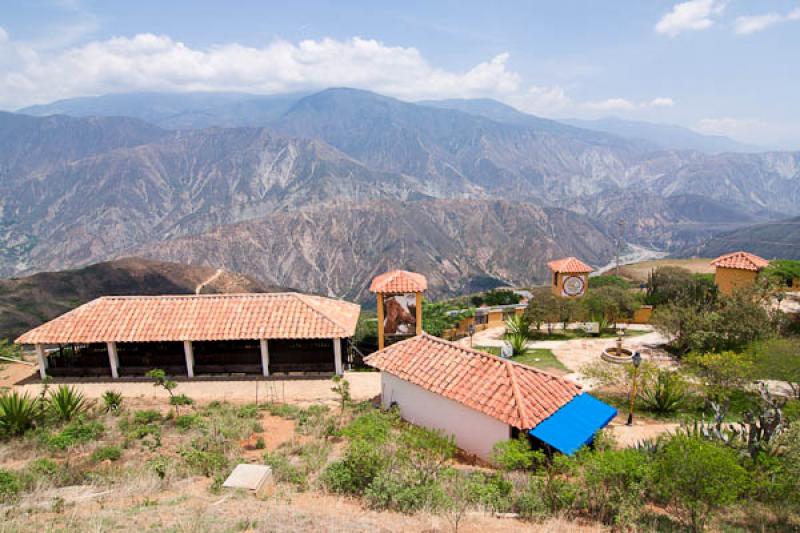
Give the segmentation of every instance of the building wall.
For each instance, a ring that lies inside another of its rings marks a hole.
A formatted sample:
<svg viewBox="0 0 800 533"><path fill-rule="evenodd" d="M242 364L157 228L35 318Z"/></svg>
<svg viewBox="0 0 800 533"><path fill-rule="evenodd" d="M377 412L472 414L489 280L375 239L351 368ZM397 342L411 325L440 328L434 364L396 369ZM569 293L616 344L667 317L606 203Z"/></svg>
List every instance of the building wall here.
<svg viewBox="0 0 800 533"><path fill-rule="evenodd" d="M632 318L631 322L638 324L645 324L649 323L651 317L653 312L653 305L643 305L635 310Z"/></svg>
<svg viewBox="0 0 800 533"><path fill-rule="evenodd" d="M385 372L381 372L382 390L382 406L387 409L394 403L398 405L402 417L409 422L429 429L440 430L446 435L453 437L458 447L485 460L489 460L495 443L510 438L510 427L503 422L422 388Z"/></svg>
<svg viewBox="0 0 800 533"><path fill-rule="evenodd" d="M758 273L754 271L740 269L720 268L716 268L715 273L715 282L719 290L722 294L729 295L735 290L753 285L757 279Z"/></svg>
<svg viewBox="0 0 800 533"><path fill-rule="evenodd" d="M559 297L566 297L563 292L563 283L565 278L574 276L582 278L584 283L584 294L576 297L580 297L584 295L588 292L588 274L584 273L554 273L553 279L552 290L553 294Z"/></svg>

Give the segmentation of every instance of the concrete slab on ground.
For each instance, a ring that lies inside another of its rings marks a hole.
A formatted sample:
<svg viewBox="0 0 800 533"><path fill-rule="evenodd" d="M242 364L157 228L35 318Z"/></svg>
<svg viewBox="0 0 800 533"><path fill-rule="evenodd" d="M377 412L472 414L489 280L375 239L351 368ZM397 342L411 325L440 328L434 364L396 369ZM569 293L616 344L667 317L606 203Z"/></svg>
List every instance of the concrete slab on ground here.
<svg viewBox="0 0 800 533"><path fill-rule="evenodd" d="M222 487L231 488L240 488L258 492L272 477L272 471L271 466L254 464L238 464L224 482Z"/></svg>

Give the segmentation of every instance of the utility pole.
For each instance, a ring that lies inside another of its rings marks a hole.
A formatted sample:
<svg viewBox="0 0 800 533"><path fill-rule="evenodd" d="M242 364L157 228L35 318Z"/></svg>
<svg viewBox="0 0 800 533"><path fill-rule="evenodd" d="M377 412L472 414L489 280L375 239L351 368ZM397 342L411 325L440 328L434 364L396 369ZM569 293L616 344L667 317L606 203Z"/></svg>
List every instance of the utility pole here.
<svg viewBox="0 0 800 533"><path fill-rule="evenodd" d="M616 243L616 264L615 275L619 277L620 275L620 255L622 243L622 238L624 223L624 219L618 219L617 222L618 227Z"/></svg>

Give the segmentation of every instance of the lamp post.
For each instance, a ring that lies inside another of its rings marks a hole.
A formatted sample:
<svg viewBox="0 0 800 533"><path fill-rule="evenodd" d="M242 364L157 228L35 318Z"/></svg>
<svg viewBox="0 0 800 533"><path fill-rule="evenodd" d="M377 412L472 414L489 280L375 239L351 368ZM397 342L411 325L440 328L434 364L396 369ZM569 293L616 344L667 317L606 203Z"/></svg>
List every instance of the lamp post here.
<svg viewBox="0 0 800 533"><path fill-rule="evenodd" d="M476 329L474 324L470 324L468 327L468 333L470 337L470 348L474 347L473 346L473 336L475 332L475 328Z"/></svg>
<svg viewBox="0 0 800 533"><path fill-rule="evenodd" d="M635 401L638 373L639 367L641 363L641 354L637 351L632 354L632 361L634 369L633 372L633 376L629 400L629 414L627 422L627 426L632 426L633 420L634 405Z"/></svg>

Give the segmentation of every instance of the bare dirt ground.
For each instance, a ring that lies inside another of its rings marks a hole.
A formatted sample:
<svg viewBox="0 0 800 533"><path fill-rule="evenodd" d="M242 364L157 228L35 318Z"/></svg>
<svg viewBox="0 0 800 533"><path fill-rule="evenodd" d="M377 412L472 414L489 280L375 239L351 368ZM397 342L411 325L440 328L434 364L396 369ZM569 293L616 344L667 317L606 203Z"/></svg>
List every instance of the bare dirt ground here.
<svg viewBox="0 0 800 533"><path fill-rule="evenodd" d="M19 506L12 521L0 526L0 531L44 531L64 528L68 531L132 531L137 530L189 532L265 531L276 532L450 532L454 528L445 517L421 513L413 515L373 511L365 508L354 500L313 492L300 493L280 490L269 496L259 497L244 491L235 491L213 494L208 490L210 479L192 478L177 484L169 490L149 492L145 494L101 493L95 497L91 491L73 491L58 489L66 504L55 513L51 506L30 502L31 507ZM513 519L504 519L481 513L469 513L459 526L459 531L466 533L519 531L532 532L593 532L606 530L596 525L584 525L564 520L550 520L540 524L532 524Z"/></svg>
<svg viewBox="0 0 800 533"><path fill-rule="evenodd" d="M198 401L209 401L214 400L234 402L261 402L268 401L299 404L326 403L335 401L336 396L331 390L331 381L329 377L320 378L260 380L251 379L237 380L203 380L199 378L191 380L179 380L178 392L185 394ZM58 380L57 383L68 383L77 387L89 398L99 398L106 390L114 390L120 392L127 398L167 399L165 390L153 387L152 382L145 380L129 381L108 379L87 381L79 380ZM37 369L24 365L11 363L0 369L0 386L13 387L22 392L28 392L32 395L38 394L42 385L35 379L25 379L36 375ZM380 375L376 372L346 372L345 376L350 383L350 392L354 400L358 401L371 399L380 393Z"/></svg>
<svg viewBox="0 0 800 533"><path fill-rule="evenodd" d="M649 260L620 266L620 276L639 282L646 282L649 273L655 268L665 266L674 266L687 269L694 273L707 274L714 273L714 268L709 264L712 259L704 258L694 258L690 259L665 259Z"/></svg>

